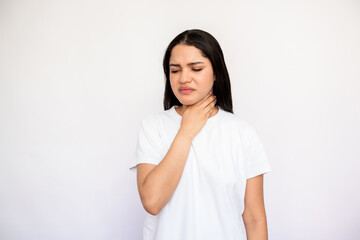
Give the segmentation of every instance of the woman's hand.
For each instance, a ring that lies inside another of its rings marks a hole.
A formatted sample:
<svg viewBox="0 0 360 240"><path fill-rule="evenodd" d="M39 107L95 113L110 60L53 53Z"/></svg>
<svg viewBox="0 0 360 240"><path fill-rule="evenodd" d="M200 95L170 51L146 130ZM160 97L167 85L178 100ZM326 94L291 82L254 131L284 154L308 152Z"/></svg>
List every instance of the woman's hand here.
<svg viewBox="0 0 360 240"><path fill-rule="evenodd" d="M147 212L153 215L157 215L161 210L169 201L173 194L181 178L190 149L193 138L197 135L213 112L216 99L212 94L208 94L205 98L193 105L185 107L182 118L181 126L170 147L166 155L158 165L143 163L138 165L137 175L138 187L142 203Z"/></svg>
<svg viewBox="0 0 360 240"><path fill-rule="evenodd" d="M214 110L215 102L216 104L216 97L211 93L210 93L197 103L190 106L186 106L182 116L181 126L179 132L180 132L192 140L199 133Z"/></svg>

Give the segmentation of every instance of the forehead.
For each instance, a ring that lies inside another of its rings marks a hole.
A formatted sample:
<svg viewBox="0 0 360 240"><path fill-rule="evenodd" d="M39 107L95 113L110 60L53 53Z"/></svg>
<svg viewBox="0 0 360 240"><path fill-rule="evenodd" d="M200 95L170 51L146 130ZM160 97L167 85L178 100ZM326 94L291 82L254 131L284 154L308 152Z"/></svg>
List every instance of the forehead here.
<svg viewBox="0 0 360 240"><path fill-rule="evenodd" d="M204 57L199 49L193 46L186 45L182 44L178 44L172 49L170 59L170 63L177 63L198 61L200 60L206 63L210 61L205 57Z"/></svg>

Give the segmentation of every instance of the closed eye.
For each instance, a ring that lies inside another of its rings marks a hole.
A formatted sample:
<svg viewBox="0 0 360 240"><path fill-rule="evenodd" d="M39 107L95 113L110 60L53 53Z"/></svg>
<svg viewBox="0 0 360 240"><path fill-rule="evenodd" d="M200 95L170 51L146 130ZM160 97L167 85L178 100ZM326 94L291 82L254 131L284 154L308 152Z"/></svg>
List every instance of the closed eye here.
<svg viewBox="0 0 360 240"><path fill-rule="evenodd" d="M198 72L202 70L203 69L191 69L194 71ZM171 73L176 73L180 70L171 70Z"/></svg>

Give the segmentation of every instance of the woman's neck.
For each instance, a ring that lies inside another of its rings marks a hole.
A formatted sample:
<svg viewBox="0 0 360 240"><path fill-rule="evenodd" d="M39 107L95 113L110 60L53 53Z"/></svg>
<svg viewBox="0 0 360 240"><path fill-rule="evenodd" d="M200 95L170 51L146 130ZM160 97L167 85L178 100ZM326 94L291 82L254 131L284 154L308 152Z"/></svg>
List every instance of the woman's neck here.
<svg viewBox="0 0 360 240"><path fill-rule="evenodd" d="M182 105L178 107L175 107L175 109L179 115L183 116L184 111L190 106L187 105ZM214 116L218 113L219 109L219 107L215 106L214 105L214 109L209 118L213 117Z"/></svg>

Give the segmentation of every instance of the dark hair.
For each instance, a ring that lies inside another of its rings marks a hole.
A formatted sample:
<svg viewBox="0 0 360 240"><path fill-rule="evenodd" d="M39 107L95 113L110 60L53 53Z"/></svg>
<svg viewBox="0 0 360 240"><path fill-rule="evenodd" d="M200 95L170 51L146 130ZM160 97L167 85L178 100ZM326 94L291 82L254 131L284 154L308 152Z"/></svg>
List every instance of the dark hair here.
<svg viewBox="0 0 360 240"><path fill-rule="evenodd" d="M222 50L217 40L210 34L202 30L196 29L188 30L181 33L172 40L166 50L163 60L163 67L166 81L165 85L164 100L163 102L165 111L176 105L180 106L182 105L174 94L171 88L169 74L169 63L172 49L179 44L183 44L195 47L201 51L204 56L210 60L212 66L216 81L214 81L213 89L213 93L216 97L217 100L216 105L220 107L224 110L233 113L230 78L229 77Z"/></svg>

